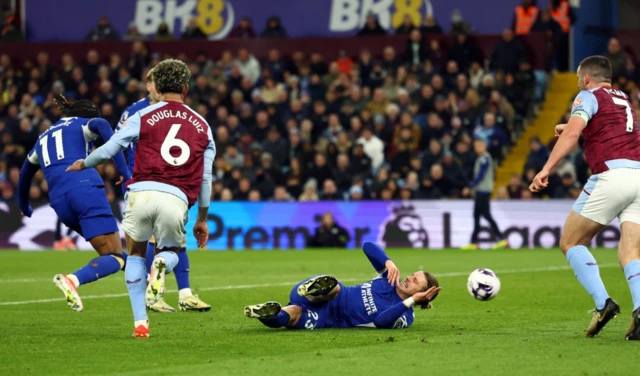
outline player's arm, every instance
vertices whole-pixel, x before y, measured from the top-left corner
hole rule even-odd
[[[115,135],[109,123],[105,119],[97,118],[89,121],[88,126],[90,131],[94,133],[99,134],[102,140],[106,143]],[[128,181],[131,177],[123,152],[119,150],[113,158],[116,168],[118,172],[123,178],[124,182]]]
[[[126,126],[116,133],[102,146],[89,155],[86,159],[77,161],[66,170],[69,171],[79,171],[88,168],[92,168],[104,163],[114,157],[119,152],[125,148],[132,142],[138,140],[140,131],[140,118],[139,114],[134,114],[127,122]]]
[[[442,288],[434,286],[423,292],[419,292],[401,302],[397,303],[389,308],[381,312],[374,320],[374,324],[377,328],[386,329],[405,328],[409,326],[413,320],[413,317],[408,317],[408,311],[417,305],[426,305],[428,310],[430,307],[430,302],[441,289]]]
[[[209,234],[207,223],[208,212],[210,201],[212,186],[212,170],[216,152],[215,145],[210,127],[208,130],[208,134],[209,142],[204,153],[204,162],[203,177],[200,190],[198,196],[198,215],[194,229],[194,234],[200,248],[204,248],[208,240]]]
[[[18,186],[18,194],[19,206],[23,214],[28,217],[31,217],[33,211],[29,203],[29,194],[33,177],[37,172],[40,166],[36,152],[33,149],[29,154],[22,167],[20,172]]]
[[[399,284],[400,274],[397,267],[380,246],[372,242],[365,242],[363,246],[363,251],[376,271],[381,276],[387,275],[388,282],[393,286]]]
[[[543,169],[544,172],[549,172],[561,161],[565,158],[578,142],[581,134],[591,119],[596,113],[598,109],[598,103],[594,94],[589,91],[582,91],[577,96],[573,106],[570,119],[561,134]]]

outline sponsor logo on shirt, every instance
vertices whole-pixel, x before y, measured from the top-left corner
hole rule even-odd
[[[367,313],[367,315],[371,315],[377,312],[377,307],[373,298],[371,291],[372,283],[365,283],[361,285],[361,294],[363,301],[364,306]]]

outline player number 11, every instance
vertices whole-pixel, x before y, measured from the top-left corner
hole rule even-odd
[[[59,130],[52,133],[52,137],[55,141],[55,145],[57,160],[63,159],[65,155],[64,154],[63,142],[62,135],[62,130]],[[44,165],[47,167],[51,164],[48,148],[48,135],[43,136],[39,142],[41,146]]]
[[[613,101],[616,105],[620,105],[625,106],[626,110],[627,117],[626,126],[626,131],[629,132],[633,132],[634,128],[634,123],[633,114],[630,106],[627,100],[625,100],[620,98],[612,97]]]

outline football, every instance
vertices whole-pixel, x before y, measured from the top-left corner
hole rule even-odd
[[[469,276],[467,286],[470,294],[478,300],[484,301],[492,299],[499,293],[501,286],[500,280],[492,270],[484,268],[474,270]]]

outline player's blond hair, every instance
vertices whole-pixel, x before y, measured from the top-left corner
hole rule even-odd
[[[439,287],[439,283],[436,277],[431,273],[426,271],[422,271],[427,281],[427,290],[432,287]],[[431,302],[429,302],[425,304],[420,305],[422,309],[431,309],[432,307]],[[438,295],[438,293],[436,293],[431,300],[432,301],[436,299]]]
[[[155,67],[152,68],[148,70],[150,71],[147,72],[146,79],[147,82],[152,83],[154,82],[153,76],[154,70],[155,72]]]
[[[153,73],[152,75],[157,91],[161,94],[173,93],[182,94],[187,87],[191,76],[188,66],[182,61],[174,59],[167,59],[157,64],[153,69]]]

